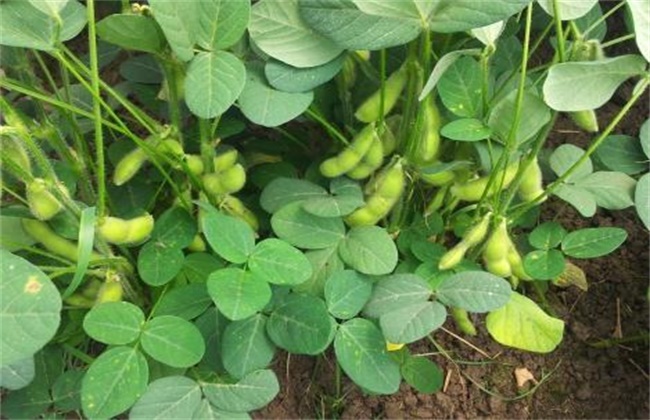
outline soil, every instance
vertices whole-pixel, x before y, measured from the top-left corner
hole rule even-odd
[[[442,354],[430,341],[424,340],[409,347],[413,354],[426,354],[443,368],[446,378],[443,390],[433,395],[419,394],[404,383],[397,394],[386,396],[366,396],[343,375],[341,391],[337,395],[333,354],[320,359],[282,354],[276,358],[273,367],[281,381],[281,393],[270,405],[255,414],[255,418],[341,418],[345,419],[376,418],[650,418],[648,359],[648,312],[649,234],[638,220],[634,210],[612,212],[600,210],[594,218],[585,219],[563,202],[552,198],[545,204],[541,220],[559,220],[568,230],[599,226],[619,226],[629,233],[626,243],[614,253],[598,259],[571,261],[584,270],[589,282],[589,290],[551,288],[547,296],[551,310],[566,323],[564,341],[550,354],[533,354],[506,348],[492,341],[483,325],[484,317],[475,318],[480,334],[476,337],[458,339],[440,329],[432,337],[447,354]],[[584,147],[590,138],[576,131],[570,120],[559,120],[550,144],[570,142]],[[648,115],[648,101],[636,107],[615,131],[635,135]],[[608,123],[629,93],[632,86],[625,86],[614,100],[614,104],[598,114],[602,121]],[[526,368],[536,380],[518,389],[514,374],[516,368]],[[449,320],[443,327],[453,334],[457,333],[453,321]]]

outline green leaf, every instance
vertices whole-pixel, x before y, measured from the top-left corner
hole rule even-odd
[[[488,25],[477,28],[471,29],[471,34],[483,44],[486,46],[493,46],[493,48],[504,30],[506,21],[499,21]]]
[[[635,205],[637,213],[639,217],[647,229],[650,229],[650,205],[648,205],[650,202],[650,174],[644,174],[637,182],[635,193]]]
[[[554,1],[557,1],[557,5],[559,12],[559,16],[561,20],[575,20],[587,14],[599,0],[583,0],[579,1],[565,0],[538,0],[538,4],[551,16],[555,16],[555,12]]]
[[[263,309],[270,300],[272,293],[268,283],[258,279],[248,272],[238,268],[226,268],[214,272],[210,276],[207,283],[209,293],[220,312],[232,321],[244,319]]]
[[[565,260],[563,254],[559,250],[553,249],[546,250],[538,250],[528,253],[523,260],[524,268],[527,274],[537,280],[550,280],[559,276],[565,270]]]
[[[630,12],[634,26],[635,36],[636,43],[640,52],[644,56],[645,60],[650,62],[650,10],[648,7],[647,3],[642,0],[627,0],[626,3]]]
[[[59,326],[62,303],[58,290],[46,275],[39,269],[26,260],[4,250],[0,250],[0,291],[2,328],[0,330],[0,366],[8,365],[34,354],[46,344],[55,334]]]
[[[285,123],[293,119],[304,112],[313,101],[313,92],[295,93],[284,92],[279,90],[273,89],[266,81],[263,73],[263,69],[259,66],[252,64],[247,68],[246,80],[244,88],[239,96],[238,103],[243,114],[253,123],[267,127],[274,127]],[[286,0],[280,0],[284,3]]]
[[[492,133],[490,128],[484,125],[480,120],[469,118],[463,118],[451,122],[442,127],[440,134],[445,137],[457,141],[466,141],[471,142],[486,139],[490,137]]]
[[[370,50],[378,50],[404,44],[416,38],[422,29],[419,23],[398,18],[394,16],[376,16],[367,14],[358,9],[352,0],[300,0],[299,4],[301,16],[312,29],[331,40],[341,47],[351,50],[365,49]]]
[[[198,45],[207,50],[225,49],[233,45],[241,38],[245,31],[250,18],[251,6],[249,0],[206,0],[197,2],[198,21],[197,40]]]
[[[486,321],[486,326],[489,332],[496,341],[504,345],[528,351],[540,353],[547,353],[553,351],[562,340],[564,328],[564,323],[559,319],[551,317],[544,312],[536,303],[519,293],[513,292],[509,303],[502,308],[488,314]]]
[[[292,288],[297,292],[307,293],[316,296],[323,297],[325,284],[329,277],[333,274],[344,269],[344,264],[338,254],[338,247],[335,246],[327,248],[305,252],[305,255],[310,262],[312,267],[312,275],[310,279],[303,283]]]
[[[206,344],[206,350],[200,365],[213,371],[223,371],[222,359],[221,355],[222,351],[222,338],[224,330],[230,321],[225,318],[216,308],[213,307],[208,309],[205,313],[195,320],[195,325],[200,331]]]
[[[405,381],[419,393],[430,394],[437,392],[442,389],[444,378],[444,373],[438,365],[432,361],[424,357],[414,357],[412,356],[407,358],[401,367],[401,374]]]
[[[386,350],[386,344],[381,332],[371,321],[361,318],[354,318],[340,325],[334,341],[334,347],[337,360],[344,372],[358,385],[374,393],[381,394],[391,394],[398,391],[401,380],[399,366],[390,356]]]
[[[255,234],[251,227],[246,223],[238,218],[224,214],[210,206],[204,206],[205,213],[201,221],[203,232],[209,244],[216,253],[227,261],[237,264],[245,263],[252,252],[255,244]]]
[[[650,160],[650,118],[645,120],[640,129],[639,134],[639,139],[643,150],[646,157]]]
[[[188,320],[194,319],[203,313],[212,304],[212,300],[207,292],[207,288],[205,283],[194,283],[175,288],[163,295],[156,306],[155,311],[155,316],[171,315]]]
[[[182,270],[178,277],[187,281],[187,283],[205,283],[212,272],[224,267],[224,262],[219,258],[211,254],[195,252],[186,256]]]
[[[5,215],[0,215],[0,248],[10,252],[13,252],[34,244],[36,240],[27,234],[22,227],[22,217],[17,217]]]
[[[601,227],[599,228],[590,228],[582,229],[569,233],[562,241],[562,250],[566,255],[576,258],[594,258],[606,255],[617,249],[627,238],[627,233],[624,229],[613,227]]]
[[[342,52],[342,48],[331,41],[315,32],[304,23],[299,14],[299,0],[263,0],[256,3],[253,7],[249,31],[251,38],[260,49],[270,56],[295,67],[312,67],[324,64],[332,60]]]
[[[432,292],[427,283],[418,276],[411,274],[395,274],[383,278],[375,284],[371,297],[364,309],[364,315],[373,318],[377,318],[384,314],[397,310],[409,305],[427,301],[430,297]]]
[[[121,64],[119,70],[121,76],[128,81],[139,83],[157,85],[163,83],[164,77],[160,66],[152,54],[143,54],[134,56],[128,59]]]
[[[456,115],[469,118],[480,118],[482,114],[482,81],[481,70],[478,63],[473,57],[463,56],[455,61],[443,74],[438,83],[438,92],[446,108]]]
[[[146,390],[149,376],[148,367],[145,357],[136,349],[128,347],[114,347],[104,352],[95,360],[87,371],[82,381],[81,395],[82,405],[84,415],[90,418],[108,418],[116,416],[132,406]]]
[[[77,252],[78,258],[77,264],[73,278],[62,295],[62,300],[73,294],[81,284],[93,254],[96,214],[96,207],[89,207],[82,210],[79,225]]]
[[[308,295],[293,294],[289,296],[282,305],[273,311],[267,322],[267,332],[270,338],[277,346],[295,354],[304,354],[315,355],[323,352],[330,344],[334,334],[335,321],[328,313],[325,303],[319,298]]]
[[[80,34],[87,22],[87,12],[85,7],[80,2],[74,1],[69,1],[61,11],[60,15],[62,21],[61,30],[59,34],[59,41],[68,41]],[[58,24],[53,20],[51,25],[58,26]]]
[[[335,317],[341,319],[349,319],[355,317],[363,308],[368,301],[372,293],[373,282],[369,277],[352,270],[345,270],[333,273],[326,281],[324,289],[324,294],[328,310]]]
[[[585,151],[579,147],[569,144],[563,144],[554,150],[549,160],[550,166],[557,176],[561,176],[584,155]],[[591,160],[587,159],[584,163],[577,167],[575,171],[566,180],[566,182],[571,182],[585,177],[593,172],[593,166]]]
[[[597,205],[595,199],[591,193],[581,188],[566,184],[565,184],[560,186],[552,193],[573,206],[583,217],[591,217],[596,213]]]
[[[525,92],[523,98],[521,108],[521,116],[515,136],[516,141],[520,144],[530,139],[543,127],[551,120],[551,114],[549,109],[539,97],[529,92]],[[492,110],[487,123],[497,137],[505,144],[508,140],[512,126],[515,122],[515,112],[517,101],[517,90],[514,90],[499,100]]]
[[[428,79],[419,96],[418,100],[422,101],[437,85],[441,78],[449,68],[451,66],[462,57],[472,55],[479,55],[482,51],[477,48],[473,49],[467,49],[452,51],[447,53],[438,60],[433,69]]]
[[[64,372],[57,378],[52,388],[51,393],[55,408],[64,412],[75,411],[81,410],[81,386],[85,371],[78,369],[72,369]]]
[[[599,108],[609,100],[617,88],[626,80],[631,77],[642,74],[647,63],[642,57],[634,55],[624,55],[616,57],[604,59],[592,62],[570,62],[555,64],[550,68],[543,87],[545,102],[552,108],[558,111],[576,111]]]
[[[183,376],[170,376],[153,381],[154,382],[150,383],[146,391],[140,398],[129,412],[129,419],[133,420],[172,419],[186,419],[190,418],[200,405],[202,396],[200,386],[193,380]]]
[[[242,93],[246,82],[246,69],[241,60],[229,52],[220,51],[209,52],[202,52],[192,59],[187,70],[184,87],[186,104],[192,113],[198,117],[207,119],[219,116],[228,110]]]
[[[312,198],[327,197],[327,191],[318,185],[306,180],[280,177],[273,180],[263,190],[260,197],[260,204],[264,210],[270,213],[275,213],[286,205],[294,202],[307,200]]]
[[[364,226],[362,227],[356,227],[351,229],[339,246],[339,255],[346,264],[363,274],[376,275],[390,274],[397,265],[398,257],[397,247],[394,242],[386,230],[377,226]]]
[[[25,387],[31,383],[35,376],[35,365],[33,355],[26,358],[17,360],[9,364],[3,365],[0,369],[0,386],[9,390],[17,390]]]
[[[84,330],[89,336],[95,340],[106,344],[115,345],[122,345],[130,343],[136,340],[140,335],[141,329],[145,319],[144,314],[140,308],[128,302],[105,302],[93,307],[84,317],[83,326]]]
[[[346,56],[342,54],[328,62],[318,66],[306,68],[297,68],[275,60],[269,60],[264,67],[266,77],[270,85],[274,88],[282,91],[294,93],[303,92],[308,92],[332,79],[341,69]]]
[[[393,17],[398,17],[404,19],[411,20],[419,24],[425,21],[430,17],[436,6],[431,2],[423,2],[416,0],[404,0],[393,2],[388,2],[377,0],[353,0],[359,9],[368,14]]]
[[[302,203],[298,202],[294,202],[281,208],[281,209],[274,213],[271,219],[271,225],[275,234],[281,239],[297,247],[305,249],[319,249],[326,248],[337,245],[345,236],[345,227],[341,218],[324,218],[313,215],[305,211],[302,207]]]
[[[639,140],[631,136],[623,135],[610,135],[605,140],[596,150],[595,154],[599,161],[603,163],[608,169],[615,171],[622,172],[629,175],[637,174],[648,170],[647,158],[644,154],[641,143]]]
[[[199,17],[197,6],[197,2],[188,2],[176,0],[151,0],[149,3],[152,14],[160,26],[175,55],[182,61],[190,61],[194,55],[194,46],[198,33],[197,28]]]
[[[504,20],[518,13],[526,7],[531,1],[525,0],[504,0],[497,2],[484,3],[473,0],[458,0],[460,1],[446,2],[442,1],[437,3],[430,16],[429,25],[431,31],[444,33],[465,31],[470,29],[483,27],[496,22]]]
[[[634,190],[636,185],[636,181],[628,175],[618,172],[614,172],[598,171],[576,181],[574,185],[591,193],[595,200],[596,204],[600,207],[612,210],[619,210],[629,207],[633,205]]]
[[[279,391],[279,384],[276,376],[274,372],[270,370],[259,370],[249,374],[236,383],[203,383],[202,388],[205,396],[216,408],[234,413],[251,411],[264,407],[275,398]]]
[[[181,271],[184,261],[184,253],[178,248],[161,245],[156,242],[152,241],[146,244],[140,251],[137,264],[139,273],[142,280],[146,283],[152,286],[161,286],[171,281]]]
[[[200,420],[209,420],[232,419],[232,420],[239,419],[248,420],[251,418],[247,413],[243,412],[233,413],[218,409],[211,404],[207,399],[203,399],[191,419]]]
[[[191,244],[197,232],[196,222],[193,218],[184,208],[175,206],[166,211],[156,219],[154,228],[151,237],[152,240],[163,244],[168,247],[185,248]]]
[[[142,51],[152,53],[162,53],[166,45],[165,37],[156,21],[150,17],[142,15],[130,14],[111,14],[97,23],[97,34],[102,40],[128,50]]]
[[[52,404],[52,400],[49,390],[55,380],[61,373],[63,369],[63,355],[61,351],[54,347],[45,347],[33,357],[34,371],[34,379],[25,387],[8,393],[3,395],[1,408],[3,418],[15,419],[32,418],[37,418],[46,411],[48,407]]]
[[[0,38],[2,45],[17,47],[29,48],[39,50],[50,51],[54,49],[54,29],[51,17],[36,8],[29,2],[22,0],[6,0],[0,3]]]
[[[487,312],[501,307],[507,303],[510,297],[511,291],[510,284],[505,280],[488,272],[480,271],[465,271],[455,274],[445,279],[438,287],[435,291],[436,297],[443,303],[449,306],[457,307],[472,312]]]
[[[275,353],[275,347],[266,334],[267,317],[262,314],[257,314],[244,320],[232,322],[225,328],[222,340],[222,355],[224,367],[232,376],[239,379],[244,377],[254,371],[265,368],[271,361]]]
[[[165,315],[155,317],[146,322],[142,331],[141,343],[143,348],[146,353],[156,360],[173,367],[186,368],[194,365],[200,361],[203,356],[205,349],[205,344],[202,336],[199,330],[190,322],[178,317]]]
[[[302,283],[310,278],[312,274],[312,269],[309,261],[302,252],[292,246],[281,240],[273,238],[269,238],[258,243],[255,247],[248,261],[248,268],[253,276],[269,283],[281,285],[294,285]]]
[[[32,5],[41,11],[51,16],[58,16],[61,11],[66,5],[70,0],[28,0]]]
[[[552,222],[546,222],[539,225],[529,234],[528,239],[530,245],[538,249],[544,250],[554,248],[558,246],[567,233],[560,223],[551,221]]]
[[[383,334],[387,341],[394,343],[410,343],[425,337],[433,331],[439,328],[445,322],[447,314],[445,307],[437,302],[424,302],[414,303],[396,310],[385,313],[379,319],[380,326]]]

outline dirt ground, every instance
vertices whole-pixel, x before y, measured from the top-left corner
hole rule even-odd
[[[427,354],[445,370],[446,378],[444,389],[433,395],[419,394],[404,383],[397,394],[389,396],[366,396],[346,378],[342,379],[341,398],[336,398],[333,354],[319,360],[308,357],[278,355],[273,366],[281,380],[281,393],[269,406],[254,415],[258,418],[341,418],[345,419],[396,418],[650,418],[648,362],[648,310],[649,236],[638,220],[634,210],[611,212],[602,210],[592,219],[584,219],[565,203],[551,198],[542,215],[542,220],[558,219],[568,230],[593,226],[616,226],[625,228],[630,235],[624,245],[611,255],[600,259],[572,261],[584,270],[589,281],[589,291],[553,288],[547,296],[551,307],[566,324],[564,341],[554,353],[542,355],[507,349],[492,341],[483,326],[484,317],[476,318],[480,334],[467,340],[472,346],[439,329],[432,337],[448,355],[441,354],[430,341],[424,340],[411,346],[412,353]],[[648,114],[647,101],[635,109],[616,131],[635,135]],[[560,121],[552,142],[557,143],[569,142],[584,146],[588,138],[575,132],[570,122]],[[515,368],[526,368],[537,381],[518,389],[514,376]],[[603,111],[599,115],[606,121],[613,116],[613,112]],[[456,329],[450,319],[444,327],[453,333]]]

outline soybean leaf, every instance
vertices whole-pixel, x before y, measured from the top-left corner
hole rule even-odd
[[[251,6],[249,0],[204,0],[197,3],[198,20],[197,41],[198,45],[208,50],[224,49],[233,45],[241,38],[245,31],[250,18]]]
[[[461,308],[471,312],[487,312],[503,306],[508,302],[511,292],[511,287],[507,281],[490,273],[482,271],[465,271],[455,274],[445,279],[438,287],[435,291],[436,297],[446,305]]]
[[[206,346],[206,350],[200,366],[215,371],[223,371],[222,359],[221,355],[222,351],[222,338],[224,330],[230,321],[225,318],[216,308],[212,307],[195,320],[194,324],[200,331],[204,339]]]
[[[241,94],[246,82],[246,69],[241,60],[229,52],[220,51],[202,52],[192,59],[187,70],[185,81],[185,101],[192,114],[202,118],[211,118],[219,116],[228,110]]]
[[[253,7],[249,31],[251,38],[260,49],[270,56],[295,67],[311,67],[324,64],[332,60],[342,52],[342,48],[326,38],[313,31],[299,16],[299,0],[263,0],[256,3]]]
[[[447,314],[445,307],[437,302],[426,301],[408,305],[396,310],[385,313],[379,319],[380,326],[383,334],[387,341],[394,343],[410,343],[419,340],[440,327],[445,322]]]
[[[549,249],[545,250],[539,250],[533,251],[527,254],[523,261],[525,271],[532,277],[537,280],[550,280],[555,278],[560,275],[564,271],[566,263],[562,253],[558,250],[554,249]]]
[[[16,47],[31,48],[39,50],[49,51],[54,49],[54,30],[51,17],[36,8],[30,2],[18,0],[9,0],[0,3],[0,37],[3,45]]]
[[[239,106],[243,114],[253,123],[267,127],[274,127],[288,122],[304,112],[313,101],[313,92],[290,93],[277,90],[267,84],[262,67],[252,64],[247,67],[245,84],[238,101]]]
[[[605,140],[596,150],[595,154],[599,161],[603,163],[610,170],[622,172],[629,175],[638,174],[648,169],[647,158],[644,154],[641,143],[639,140],[631,136],[623,135],[610,135]]]
[[[227,261],[237,264],[244,263],[252,252],[255,244],[254,232],[248,224],[238,218],[224,214],[210,206],[203,207],[206,211],[201,221],[204,234],[208,242],[214,251]]]
[[[196,29],[198,24],[197,2],[190,2],[175,0],[151,0],[149,3],[151,7],[152,14],[160,26],[172,50],[181,61],[190,61],[194,55],[193,49],[198,33]]]
[[[34,354],[46,344],[55,334],[60,322],[60,313],[62,305],[61,298],[57,289],[47,276],[38,268],[26,260],[0,248],[0,314],[2,321],[2,327],[0,331],[0,367],[10,364]]]
[[[264,189],[260,196],[260,204],[264,210],[270,213],[274,213],[286,205],[298,201],[307,200],[311,198],[327,197],[327,191],[318,185],[305,180],[281,177],[279,177],[270,182]]]
[[[279,384],[276,376],[274,372],[270,370],[258,370],[247,375],[236,383],[206,383],[202,384],[202,389],[205,396],[216,408],[235,413],[251,411],[264,407],[275,398],[279,391]]]
[[[122,63],[119,68],[120,75],[125,79],[131,82],[156,85],[161,84],[164,78],[160,66],[151,54],[143,54],[131,57]]]
[[[224,367],[233,377],[240,379],[252,372],[266,367],[271,361],[275,353],[275,347],[266,334],[267,317],[262,314],[257,314],[244,320],[236,321],[229,324],[224,331],[222,339],[222,355]]]
[[[429,2],[420,2],[416,0],[404,0],[397,2],[386,2],[375,0],[354,0],[354,2],[360,10],[366,13],[374,15],[397,17],[407,20],[411,20],[417,23],[420,23],[427,20],[436,7],[435,3]]]
[[[322,217],[341,217],[349,214],[364,204],[363,196],[358,196],[350,194],[346,194],[340,195],[310,198],[303,203],[303,208],[308,212],[314,215]]]
[[[474,49],[468,49],[452,51],[446,54],[440,58],[433,69],[428,79],[419,96],[420,101],[424,99],[437,85],[444,73],[460,58],[466,56],[478,55],[482,51],[476,48]]]
[[[551,117],[550,110],[538,96],[526,91],[524,94],[521,109],[521,116],[517,130],[514,135],[517,142],[520,144],[530,139],[544,126],[550,121]],[[492,110],[488,120],[488,125],[502,142],[507,142],[512,127],[515,122],[514,118],[517,99],[517,91],[514,89],[511,93],[499,100]]]
[[[33,356],[29,356],[29,357],[17,360],[9,364],[3,365],[0,369],[0,386],[9,390],[17,390],[25,387],[31,383],[35,376],[35,365]]]
[[[559,245],[564,237],[566,236],[567,232],[560,223],[551,221],[552,222],[546,222],[539,225],[529,234],[528,238],[529,244],[538,249],[549,249],[554,248]]]
[[[550,165],[553,171],[559,176],[561,176],[584,155],[585,151],[579,147],[569,144],[563,144],[554,150],[549,160]],[[584,163],[577,167],[575,171],[566,180],[566,182],[576,181],[577,180],[585,177],[593,172],[593,166],[591,160],[587,159]]]
[[[178,248],[161,245],[154,241],[150,241],[141,249],[138,255],[138,272],[142,280],[146,283],[152,286],[160,286],[169,282],[181,271],[185,257],[182,251]]]
[[[342,260],[349,266],[362,273],[372,275],[381,275],[391,273],[397,264],[398,256],[397,248],[394,242],[386,230],[377,226],[363,226],[352,228],[348,233],[343,241],[339,244],[339,254]]]
[[[326,281],[324,289],[324,293],[327,306],[330,313],[337,318],[342,319],[349,319],[355,317],[363,308],[371,296],[373,283],[369,277],[357,272],[353,270],[346,270],[333,273]]]
[[[32,5],[41,11],[51,16],[58,16],[61,10],[65,7],[69,0],[28,0]]]
[[[22,222],[22,217],[16,217],[3,214],[0,216],[0,248],[10,252],[13,252],[34,244],[36,240],[23,231]],[[3,213],[6,211],[6,207],[3,207]]]
[[[405,306],[426,301],[431,297],[431,290],[426,282],[418,276],[411,274],[395,274],[383,278],[375,284],[371,297],[364,309],[364,314],[369,317],[373,318],[377,318],[386,313],[400,309]]]
[[[174,288],[163,296],[159,301],[155,309],[155,316],[168,315],[173,315],[188,320],[194,319],[203,313],[212,303],[212,301],[208,293],[205,283],[194,283]]]
[[[634,203],[633,199],[636,182],[633,178],[623,173],[615,172],[597,171],[575,182],[575,186],[585,190],[592,194],[598,206],[604,208],[611,210],[617,210],[626,208],[632,206]]]
[[[57,378],[53,385],[51,392],[54,405],[56,409],[66,412],[80,410],[81,408],[81,388],[82,382],[85,372],[80,369],[72,369],[64,372]]]
[[[440,134],[449,139],[459,141],[469,141],[467,142],[477,141],[489,138],[492,132],[490,128],[486,126],[479,120],[471,118],[462,118],[451,122],[442,127]]]
[[[210,276],[207,283],[208,291],[220,312],[229,319],[234,321],[244,319],[263,309],[270,300],[272,292],[268,284],[264,281],[256,278],[251,273],[238,268],[226,268],[214,272]]]
[[[128,302],[105,302],[93,307],[84,317],[83,326],[85,332],[92,338],[103,343],[113,345],[122,345],[130,343],[136,340],[139,336],[145,320],[144,314],[140,308]]]
[[[160,27],[155,20],[147,16],[132,14],[114,14],[108,16],[97,23],[97,34],[102,40],[126,49],[154,53],[162,53],[166,45],[166,41]]]
[[[175,316],[164,315],[155,317],[146,322],[143,327],[141,341],[142,347],[146,353],[156,360],[173,367],[186,368],[194,365],[200,361],[203,356],[205,349],[205,344],[202,336],[199,330],[190,322]]]
[[[295,202],[281,208],[281,209],[274,213],[271,219],[271,225],[276,235],[290,244],[303,249],[319,249],[326,248],[337,245],[345,236],[345,227],[341,218],[324,218],[313,215],[305,211],[300,202]]]
[[[310,278],[312,274],[312,269],[309,261],[302,252],[285,242],[275,238],[269,238],[258,243],[255,247],[248,261],[248,268],[253,276],[269,283],[281,285],[294,285],[302,283]]]
[[[212,254],[201,252],[195,252],[186,256],[182,270],[177,278],[185,279],[187,283],[205,283],[212,272],[224,267],[224,261]]]
[[[642,0],[627,0],[626,3],[631,13],[633,24],[634,24],[635,38],[639,50],[644,57],[646,61],[650,61],[650,9],[647,4],[647,3]]]
[[[358,9],[352,0],[299,0],[299,7],[301,16],[310,27],[320,34],[333,41],[339,46],[351,50],[357,50],[361,49],[376,50],[405,44],[417,37],[421,30],[419,23],[399,18],[395,16],[377,16],[367,14]]]
[[[580,1],[564,0],[556,0],[560,19],[563,20],[572,20],[580,18],[589,12],[599,0],[584,0]],[[551,16],[555,16],[554,0],[538,0],[538,4]]]
[[[576,111],[599,108],[609,100],[619,85],[629,78],[643,73],[647,62],[642,57],[635,55],[623,55],[617,57],[604,59],[592,62],[570,62],[555,64],[550,68],[543,87],[544,97],[545,102],[552,108],[559,111]]]
[[[574,21],[578,28],[584,35],[587,28],[591,28],[593,24],[595,27],[588,32],[588,37],[591,39],[596,39],[601,42],[603,41],[607,34],[607,19],[602,19],[603,13],[602,8],[597,1],[596,4],[591,8],[589,12],[578,19]]]
[[[462,0],[451,2],[438,2],[430,15],[429,22],[429,26],[432,31],[445,33],[465,31],[470,29],[482,27],[500,21],[505,20],[511,16],[516,14],[529,4],[530,2],[526,0],[509,0],[485,3],[472,0]]]
[[[639,137],[640,143],[646,157],[650,160],[650,119],[646,119],[642,125],[639,132]]]
[[[325,303],[319,298],[308,295],[295,294],[288,297],[283,304],[274,310],[267,321],[267,332],[270,338],[277,346],[295,354],[305,354],[314,355],[323,352],[330,344],[335,331],[335,321],[328,313]]]
[[[353,318],[340,325],[335,338],[334,347],[337,360],[344,372],[358,385],[374,393],[381,394],[391,394],[397,392],[401,381],[399,366],[386,351],[386,344],[381,332],[371,321],[361,318]]]
[[[338,254],[338,246],[332,246],[332,247],[316,250],[306,252],[305,255],[310,262],[312,267],[312,276],[305,282],[299,285],[293,287],[293,291],[307,293],[315,296],[324,297],[324,287],[327,280],[332,274],[344,269],[344,264]]]
[[[332,79],[341,69],[346,56],[342,54],[328,62],[318,66],[306,68],[297,68],[275,60],[268,61],[265,66],[265,75],[270,85],[274,88],[282,91],[294,93],[301,92],[308,92]]]
[[[552,193],[573,206],[582,215],[589,218],[595,214],[597,207],[596,201],[592,194],[584,189],[567,184],[560,185],[560,186]]]
[[[516,292],[512,292],[511,298],[507,305],[489,313],[486,319],[486,326],[491,336],[498,342],[505,345],[528,351],[540,353],[547,353],[553,351],[562,340],[564,328],[564,324],[561,320],[548,315],[534,302],[528,298]]]
[[[570,257],[579,258],[594,258],[606,255],[612,252],[620,246],[627,239],[627,233],[624,229],[613,227],[601,227],[599,228],[590,228],[582,229],[569,233],[562,241],[561,247],[563,252]]]
[[[218,409],[211,404],[207,399],[203,399],[195,412],[191,418],[195,420],[203,420],[238,419],[242,419],[247,420],[251,418],[247,413],[243,412],[239,412],[235,413],[231,412],[227,412],[223,410]]]
[[[438,83],[438,92],[446,108],[455,114],[461,117],[472,118],[480,118],[482,114],[482,102],[481,98],[482,86],[481,70],[479,64],[474,58],[467,56],[463,56],[455,61],[443,74]]]
[[[135,420],[164,419],[173,419],[190,418],[200,405],[201,401],[201,390],[198,384],[192,379],[182,376],[169,376],[154,381],[150,383],[146,391],[135,404],[129,412],[129,419]]]
[[[444,374],[441,368],[434,362],[424,357],[414,357],[412,356],[407,358],[401,367],[401,374],[405,381],[418,392],[427,394],[431,394],[437,392],[442,388],[444,379]]]
[[[185,248],[191,244],[197,232],[196,222],[188,212],[182,207],[175,206],[169,209],[156,219],[154,228],[150,239],[163,244],[168,247]]]
[[[650,174],[644,174],[637,182],[635,193],[635,205],[638,216],[646,227],[646,229],[650,229]]]
[[[499,38],[505,27],[505,21],[500,21],[484,26],[477,28],[471,29],[471,34],[480,41],[486,46],[494,46],[496,42]]]
[[[122,346],[112,348],[103,352],[92,364],[87,371],[82,381],[81,394],[82,407],[84,415],[90,418],[108,418],[116,416],[132,406],[146,390],[149,376],[148,367],[145,357],[136,349]]]

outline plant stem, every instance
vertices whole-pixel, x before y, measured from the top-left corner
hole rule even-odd
[[[64,350],[72,356],[76,358],[89,365],[93,363],[95,359],[83,352],[67,343],[63,343],[61,344]]]
[[[566,57],[565,50],[564,35],[562,26],[562,22],[560,14],[559,5],[559,0],[553,0],[553,12],[556,31],[556,35],[559,58],[560,62],[564,62]]]
[[[635,34],[629,34],[622,36],[601,44],[602,48],[607,48],[626,41],[635,38]]]
[[[305,112],[307,116],[308,116],[323,126],[326,130],[331,135],[346,146],[348,146],[349,142],[341,132],[324,118],[310,107]]]
[[[385,93],[386,71],[386,50],[382,49],[380,52],[380,84],[379,109],[381,110],[379,113],[379,122],[378,126],[383,128],[384,124],[384,112],[383,112],[385,105]]]
[[[608,11],[601,16],[590,25],[582,34],[583,37],[587,37],[588,33],[595,29],[595,28],[612,15],[619,9],[624,6],[626,2],[621,0],[618,4]]]
[[[178,80],[179,70],[178,68],[179,64],[174,61],[172,57],[167,59],[160,60],[165,75],[165,79],[167,83],[168,99],[168,108],[172,125],[176,128],[176,135],[179,142],[183,144],[182,130],[181,113],[179,102]]]
[[[97,217],[100,218],[104,216],[106,212],[106,182],[105,163],[103,133],[101,110],[101,105],[99,99],[100,95],[99,80],[99,72],[96,33],[95,18],[95,0],[87,0],[88,34],[89,49],[91,73],[91,80],[93,96],[94,134],[94,141],[96,157],[97,191],[98,189],[97,206]]]

